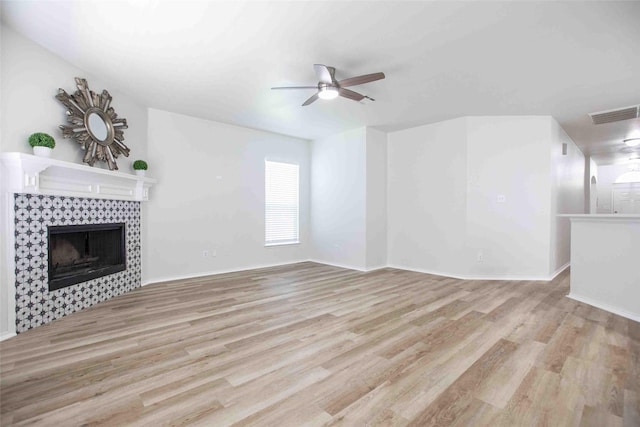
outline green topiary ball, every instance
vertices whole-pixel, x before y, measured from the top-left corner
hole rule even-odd
[[[137,160],[133,162],[133,169],[136,170],[147,170],[148,168],[148,167],[147,163],[143,160]]]
[[[33,133],[28,140],[29,144],[33,147],[39,146],[46,147],[53,149],[55,146],[55,141],[53,137],[45,133]]]

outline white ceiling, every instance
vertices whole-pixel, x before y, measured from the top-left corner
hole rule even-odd
[[[79,1],[75,2],[2,0],[2,19],[6,24],[80,68],[109,81],[145,105],[204,118],[309,139],[313,139],[364,125],[390,131],[467,115],[553,115],[577,144],[600,165],[627,160],[631,154],[622,152],[624,138],[640,134],[640,119],[593,126],[587,113],[640,104],[640,56],[637,45],[640,40],[640,2],[365,2],[270,2]],[[317,84],[312,66],[315,62],[335,66],[337,79],[381,71],[387,79],[352,88],[377,100],[361,103],[342,98],[300,106],[314,91],[271,91],[272,86]]]

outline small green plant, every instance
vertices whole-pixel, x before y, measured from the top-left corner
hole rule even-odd
[[[143,160],[137,160],[133,162],[133,169],[136,170],[147,170],[148,168],[148,167],[147,163]]]
[[[39,146],[46,147],[53,149],[55,146],[55,141],[53,137],[45,133],[33,133],[28,140],[29,144],[33,147]]]

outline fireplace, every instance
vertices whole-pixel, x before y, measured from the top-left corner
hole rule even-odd
[[[37,157],[30,154],[15,152],[1,152],[0,157],[0,221],[3,261],[0,271],[0,326],[7,325],[8,329],[0,328],[0,340],[5,334],[20,333],[46,324],[141,287],[141,204],[149,199],[150,190],[157,180],[121,172],[109,171],[59,159]],[[125,244],[126,255],[115,262],[125,267],[121,271],[90,279],[64,287],[64,283],[50,283],[49,246],[49,228],[93,224],[124,224],[124,236],[120,235],[120,245]],[[76,250],[82,256],[86,256],[82,243]],[[91,259],[97,255],[87,255]]]
[[[116,223],[114,224],[93,224],[52,226],[48,226],[48,264],[49,292],[100,277],[126,270],[125,223]]]
[[[14,198],[14,239],[11,239],[14,246],[15,286],[15,332],[21,333],[133,290],[141,286],[140,208],[142,202],[130,200],[115,200],[65,196],[15,193]],[[92,279],[83,276],[78,283],[56,289],[56,285],[65,286],[59,282],[50,287],[49,257],[50,231],[73,231],[86,232],[87,229],[75,227],[98,224],[112,230],[115,226],[122,231],[116,237],[121,240],[114,247],[124,243],[126,252],[120,261],[126,269],[113,273],[103,270],[97,272],[106,275]],[[81,236],[80,243],[71,241],[72,250],[65,244],[75,258],[100,256],[85,250],[86,237]]]

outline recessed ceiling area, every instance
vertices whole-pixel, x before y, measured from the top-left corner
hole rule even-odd
[[[104,79],[146,106],[307,139],[316,139],[364,125],[392,131],[464,116],[507,115],[553,115],[584,153],[601,165],[625,161],[632,156],[622,140],[640,136],[640,118],[594,126],[588,114],[640,104],[640,57],[637,53],[637,42],[640,38],[640,2],[203,2],[147,1],[119,2],[2,1],[2,22],[78,67]],[[313,65],[317,63],[335,67],[337,80],[377,71],[384,72],[387,78],[360,86],[357,91],[377,100],[357,102],[348,99],[320,100],[306,107],[300,106],[314,91],[271,91],[274,86],[316,85]]]

